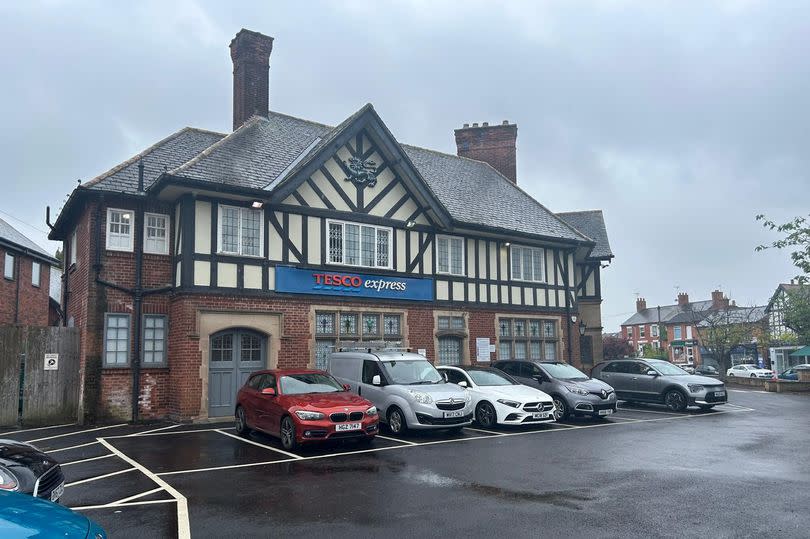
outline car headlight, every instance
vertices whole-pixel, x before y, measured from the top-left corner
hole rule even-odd
[[[513,408],[519,408],[521,403],[518,402],[505,399],[498,399],[497,402]]]
[[[300,419],[305,420],[319,420],[325,418],[325,414],[318,412],[302,410],[295,411],[295,413]]]
[[[576,394],[585,396],[590,395],[588,391],[575,386],[564,386],[568,391]]]
[[[377,406],[372,406],[365,411],[365,414],[370,417],[375,417],[378,415],[378,411],[376,407]]]
[[[694,393],[698,393],[704,390],[706,388],[702,385],[698,384],[688,384],[688,388],[690,392]]]
[[[423,404],[433,404],[433,399],[429,394],[421,392],[411,390],[409,392],[416,402]]]
[[[19,488],[19,483],[15,475],[5,467],[0,466],[0,489],[8,491],[15,491]]]

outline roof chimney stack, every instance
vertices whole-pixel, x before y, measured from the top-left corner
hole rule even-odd
[[[714,290],[712,293],[712,309],[716,310],[727,309],[729,306],[729,299],[724,297],[723,293],[719,290]]]
[[[230,43],[230,49],[233,66],[233,130],[237,129],[250,118],[255,115],[268,116],[269,110],[269,58],[272,51],[273,38],[251,30],[241,29]]]
[[[470,158],[488,163],[500,173],[516,185],[516,148],[517,126],[506,121],[499,125],[490,125],[485,121],[480,128],[478,123],[473,123],[471,128],[466,124],[460,129],[455,129],[455,136],[458,156]]]
[[[687,293],[679,293],[678,296],[677,301],[679,306],[683,306],[688,304],[689,302],[689,298]]]
[[[637,298],[636,302],[636,306],[637,312],[641,312],[645,310],[646,308],[646,302],[645,298]]]

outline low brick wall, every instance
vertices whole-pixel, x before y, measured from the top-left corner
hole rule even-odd
[[[726,384],[738,385],[747,386],[754,386],[760,388],[764,388],[766,383],[767,383],[771,380],[766,379],[752,378],[728,377],[724,380]]]
[[[805,392],[810,393],[810,382],[782,380],[775,381],[766,381],[765,390],[770,392],[787,393],[803,393]]]

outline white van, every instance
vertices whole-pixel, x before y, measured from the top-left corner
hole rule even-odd
[[[455,384],[446,382],[445,378],[424,356],[414,353],[396,350],[368,350],[363,351],[335,352],[329,356],[328,371],[342,383],[349,385],[353,391],[372,402],[379,411],[381,421],[387,423],[391,431],[396,434],[402,433],[409,429],[445,429],[460,430],[471,423],[473,418],[472,400],[467,390]]]

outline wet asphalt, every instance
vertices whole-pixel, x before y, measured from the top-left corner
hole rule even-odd
[[[362,537],[508,536],[513,537],[810,537],[810,469],[806,458],[810,437],[810,396],[783,395],[736,390],[730,393],[730,404],[708,412],[670,413],[658,406],[624,406],[616,416],[603,421],[580,420],[529,428],[468,429],[456,436],[441,432],[376,439],[368,449],[351,443],[306,448],[287,455],[273,438],[255,433],[246,441],[235,438],[230,424],[178,425],[168,424],[67,427],[3,434],[9,438],[31,441],[62,462],[67,484],[62,503],[99,522],[112,537],[179,537],[187,521],[192,537],[295,537],[299,536]],[[97,441],[102,437],[114,450]]]

